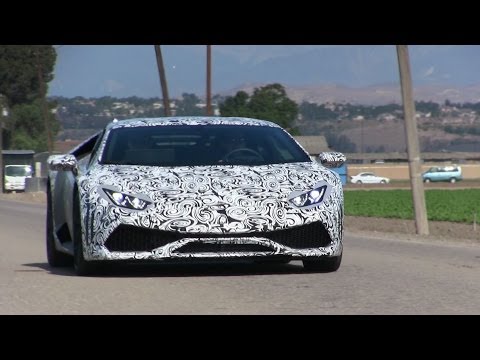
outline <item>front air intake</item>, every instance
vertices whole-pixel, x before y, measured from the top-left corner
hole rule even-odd
[[[330,236],[321,222],[316,222],[292,228],[263,232],[237,233],[191,233],[168,231],[164,231],[153,229],[149,229],[128,225],[120,225],[110,236],[106,241],[105,245],[109,251],[126,252],[149,252],[155,249],[176,241],[183,239],[193,238],[202,239],[213,239],[217,238],[228,239],[240,239],[244,240],[250,238],[265,238],[285,246],[295,249],[303,249],[325,247],[331,243]],[[260,245],[242,244],[251,248],[258,245],[264,249],[247,251],[267,251],[265,246]],[[207,242],[197,241],[190,246],[200,247],[194,244],[209,244],[204,246],[210,246],[211,241]],[[232,246],[240,246],[240,244],[232,244]]]

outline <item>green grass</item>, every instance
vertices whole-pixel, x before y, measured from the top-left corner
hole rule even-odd
[[[359,190],[357,191],[345,191],[345,214],[352,216],[380,217],[387,218],[414,219],[411,190]],[[473,223],[473,213],[477,214],[477,222],[480,222],[480,189],[460,190],[426,190],[425,192],[427,207],[427,215],[429,220],[438,221],[445,221]]]

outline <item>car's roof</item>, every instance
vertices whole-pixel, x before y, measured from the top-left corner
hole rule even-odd
[[[280,127],[278,125],[272,122],[268,121],[249,118],[237,117],[169,117],[147,118],[137,118],[121,120],[114,120],[106,126],[109,128],[134,127],[149,126],[185,125],[235,125],[258,126]]]

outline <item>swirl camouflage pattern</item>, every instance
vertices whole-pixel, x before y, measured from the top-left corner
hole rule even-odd
[[[244,118],[196,117],[174,118],[136,119],[111,122],[102,132],[88,140],[69,154],[50,158],[47,219],[47,256],[51,266],[66,266],[72,259],[77,273],[81,275],[93,273],[99,264],[114,260],[137,261],[161,261],[213,259],[257,259],[302,260],[307,270],[334,271],[339,268],[343,251],[343,189],[338,174],[328,168],[341,165],[346,159],[341,153],[325,153],[320,156],[321,163],[312,160],[302,147],[283,129],[271,122]]]

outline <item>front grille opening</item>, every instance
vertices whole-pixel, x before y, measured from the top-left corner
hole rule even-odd
[[[245,252],[271,252],[274,250],[269,247],[257,244],[249,244],[215,243],[195,242],[191,242],[174,251],[176,253],[232,253],[236,252],[240,253]]]
[[[174,232],[162,231],[151,229],[140,228],[132,226],[120,225],[110,236],[106,241],[105,245],[109,251],[124,252],[149,252],[157,248],[179,240],[178,234]]]
[[[106,248],[110,251],[121,252],[150,252],[155,249],[176,241],[187,238],[208,239],[223,238],[227,238],[231,240],[237,239],[254,238],[266,238],[279,244],[295,249],[303,249],[323,247],[328,246],[331,242],[330,236],[324,226],[319,222],[315,222],[310,224],[299,226],[295,228],[265,232],[237,233],[233,234],[225,233],[221,234],[197,233],[185,233],[152,229],[147,229],[129,225],[121,225],[110,235],[105,244]],[[261,246],[263,251],[265,251],[265,246],[252,244],[232,244],[235,246],[245,245],[252,246]]]

